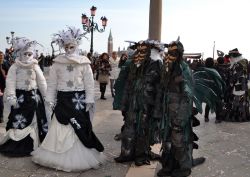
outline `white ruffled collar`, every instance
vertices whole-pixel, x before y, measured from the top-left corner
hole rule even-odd
[[[83,64],[89,64],[91,63],[89,59],[85,56],[76,55],[70,56],[64,55],[60,55],[56,57],[53,61],[57,63],[67,63],[67,64],[69,63],[74,64],[72,63]]]
[[[16,58],[15,63],[19,66],[27,68],[31,68],[36,64],[38,64],[38,61],[35,59],[33,59],[27,63],[20,60],[20,58]]]

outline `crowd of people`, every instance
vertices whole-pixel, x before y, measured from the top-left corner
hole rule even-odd
[[[93,131],[92,124],[95,107],[94,79],[99,82],[101,95],[100,99],[106,100],[105,94],[107,85],[110,84],[110,88],[113,99],[113,110],[120,110],[124,121],[121,131],[115,136],[115,140],[121,140],[121,154],[113,160],[119,163],[134,161],[136,166],[149,165],[151,160],[159,160],[163,166],[156,175],[160,176],[185,177],[190,176],[192,167],[201,164],[205,161],[205,157],[193,158],[193,150],[198,148],[198,137],[192,129],[201,123],[195,116],[203,111],[202,103],[206,103],[204,121],[209,122],[209,111],[216,112],[216,124],[225,121],[250,121],[248,87],[249,71],[248,62],[236,48],[229,51],[228,55],[218,57],[216,61],[210,57],[205,60],[193,60],[192,62],[184,57],[184,47],[179,38],[166,45],[153,40],[145,40],[132,43],[127,52],[122,54],[119,59],[117,52],[112,52],[111,56],[105,52],[98,56],[94,57],[90,55],[84,56],[79,54],[79,46],[83,35],[78,28],[68,27],[68,29],[61,31],[54,36],[53,40],[65,53],[50,57],[42,54],[35,58],[36,48],[39,42],[22,37],[13,39],[12,54],[9,50],[5,55],[0,51],[0,121],[3,122],[3,101],[5,100],[10,109],[5,133],[0,139],[0,153],[9,156],[19,157],[32,155],[32,162],[48,167],[69,172],[74,171],[81,171],[93,168],[95,169],[105,162],[104,147]],[[151,151],[151,145],[162,143],[162,151],[161,155],[156,154]],[[50,67],[48,77],[44,78],[44,67]]]
[[[222,78],[224,82],[224,93],[220,96],[221,102],[217,103],[215,112],[216,118],[215,123],[219,123],[223,121],[228,121],[239,122],[250,121],[249,108],[249,89],[248,84],[250,69],[250,62],[244,58],[237,48],[234,49],[229,51],[230,52],[226,55],[219,56],[216,60],[210,57],[206,58],[205,61],[201,60],[197,60],[191,63],[189,63],[191,68],[195,71],[200,67],[205,67],[215,69],[219,73]],[[204,118],[205,122],[209,122],[209,115],[210,109],[208,105],[206,105]]]

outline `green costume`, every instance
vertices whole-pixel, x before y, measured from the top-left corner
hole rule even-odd
[[[116,93],[114,98],[113,105],[113,109],[116,110],[121,110],[122,99],[125,86],[127,78],[128,78],[129,68],[131,63],[131,59],[127,59],[124,64],[120,67],[120,72],[118,77],[116,81],[114,86],[115,92]]]
[[[155,106],[155,99],[157,88],[159,84],[160,78],[160,71],[162,64],[162,60],[154,60],[151,56],[151,50],[153,50],[155,46],[151,45],[148,41],[143,41],[138,43],[133,46],[136,50],[129,68],[128,78],[127,78],[126,82],[121,106],[121,110],[126,114],[125,117],[124,129],[122,132],[122,138],[121,153],[119,157],[115,158],[116,162],[136,161],[134,162],[138,166],[151,163],[149,162],[151,153],[150,145],[154,143],[152,139],[153,135],[153,130],[154,120],[152,116]]]
[[[161,129],[162,147],[163,149],[161,162],[162,164],[162,169],[158,172],[157,176],[166,176],[170,175],[173,177],[183,177],[191,174],[191,169],[194,164],[192,155],[193,151],[193,148],[198,148],[198,145],[193,142],[198,140],[198,138],[194,133],[191,127],[199,124],[198,120],[194,117],[193,103],[195,103],[197,111],[202,112],[202,102],[208,103],[212,110],[215,110],[215,103],[219,101],[219,96],[222,92],[223,83],[219,75],[215,70],[207,68],[201,68],[193,74],[189,67],[182,58],[184,49],[182,44],[178,40],[168,44],[168,51],[161,74],[161,86],[158,92],[157,99],[157,110],[155,110],[154,117],[161,119]],[[211,81],[208,76],[213,76]]]

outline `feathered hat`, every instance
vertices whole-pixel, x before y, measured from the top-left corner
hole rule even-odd
[[[242,55],[238,50],[237,48],[233,49],[229,51],[229,56],[234,58],[237,57],[241,56]]]
[[[173,41],[167,45],[166,45],[168,48],[168,50],[178,50],[179,53],[183,54],[184,50],[184,46],[183,45],[180,41],[180,37],[179,35],[176,41]]]
[[[128,40],[124,42],[130,42],[128,43],[133,44],[132,46],[131,44],[129,48],[133,50],[136,50],[138,45],[142,45],[143,44],[147,45],[151,48],[154,48],[160,51],[164,51],[164,47],[165,48],[167,44],[161,43],[159,41],[155,40],[151,40],[147,39],[149,40],[142,40],[138,42],[132,41],[128,41]]]
[[[69,44],[74,44],[78,46],[82,43],[81,42],[82,37],[86,34],[81,33],[81,30],[77,28],[73,27],[68,27],[68,29],[66,30],[62,30],[55,34],[53,34],[52,42],[56,42],[57,46],[58,44],[60,48],[63,48],[64,45]]]
[[[36,40],[32,41],[25,37],[15,37],[13,40],[13,46],[14,52],[18,55],[16,56],[20,56],[22,53],[26,52],[30,52],[34,54],[37,46],[38,45],[43,46],[37,42],[38,41],[34,41]]]

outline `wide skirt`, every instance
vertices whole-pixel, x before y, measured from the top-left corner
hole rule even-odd
[[[27,127],[23,129],[10,129],[5,133],[3,137],[0,138],[0,152],[6,156],[15,157],[29,156],[32,151],[38,147],[39,141],[37,124],[36,117],[34,117],[33,122]]]
[[[8,120],[6,127],[6,132],[0,139],[0,153],[1,153],[7,156],[20,157],[25,156],[29,156],[31,152],[37,148],[40,143],[44,138],[47,132],[47,119],[44,113],[44,106],[43,101],[41,98],[41,93],[37,90],[26,91],[24,90],[16,90],[18,101],[16,107],[12,107],[9,115]]]
[[[33,152],[32,151],[33,158],[32,156],[32,161],[43,166],[44,166],[68,172],[75,171],[82,171],[93,168],[95,169],[105,162],[105,157],[103,153],[98,151],[93,148],[86,148],[75,133],[74,130],[70,124],[64,125],[59,123],[56,118],[53,118],[48,133],[40,147]]]

